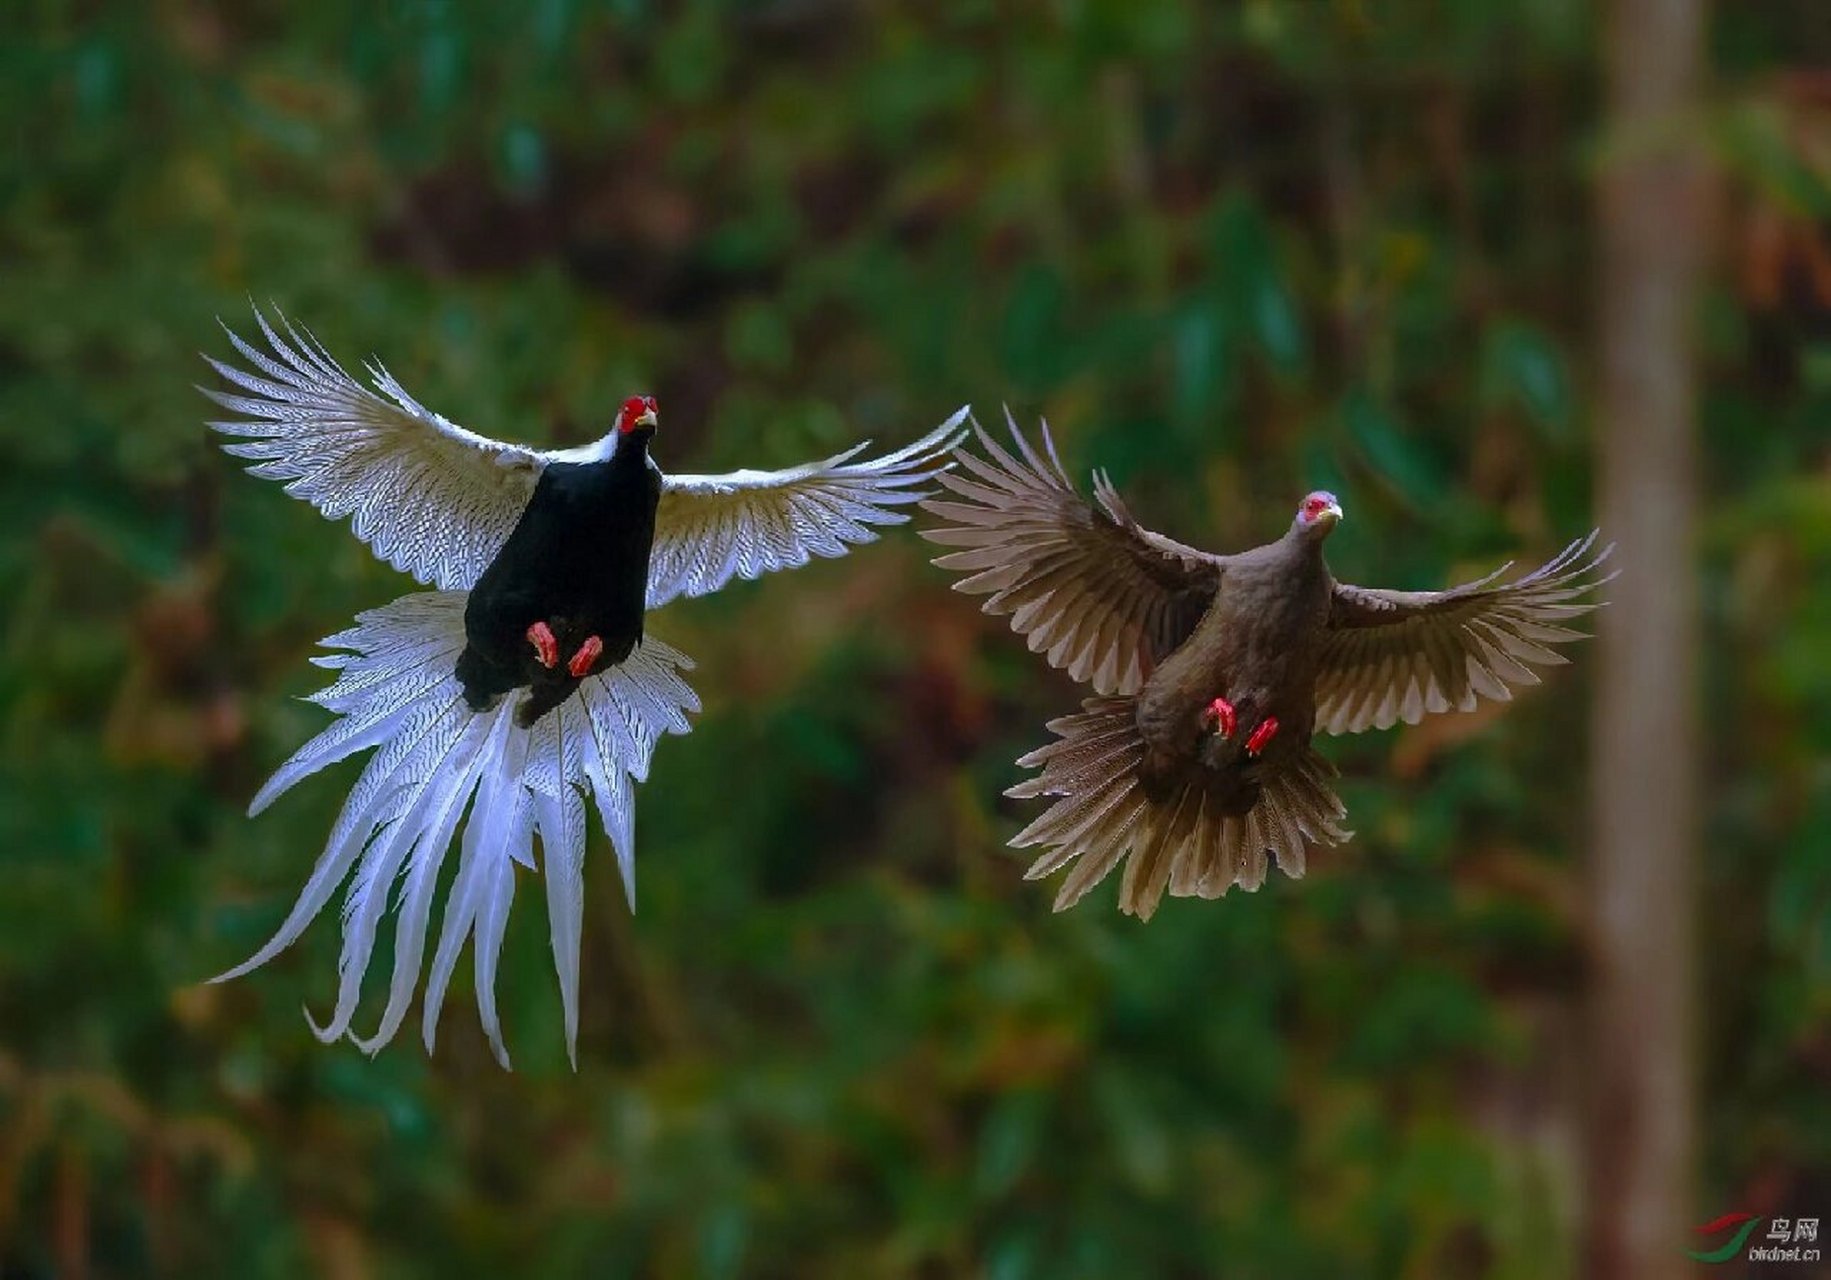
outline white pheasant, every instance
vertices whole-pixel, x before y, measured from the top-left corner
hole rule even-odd
[[[596,802],[633,909],[634,794],[662,734],[686,734],[699,702],[683,677],[692,661],[642,629],[647,609],[875,540],[875,527],[900,523],[962,435],[965,407],[911,445],[874,459],[854,461],[866,446],[785,471],[666,476],[647,455],[659,413],[652,397],[630,397],[603,439],[579,449],[545,452],[487,439],[421,407],[379,364],[369,366],[375,391],[356,380],[311,336],[282,319],[283,336],[256,310],[267,351],[227,331],[249,368],[208,360],[234,390],[203,390],[237,417],[210,425],[237,440],[224,448],[333,519],[344,518],[380,558],[432,587],[358,616],[357,625],[322,642],[333,653],[313,660],[339,674],[314,700],[339,717],[275,772],[250,805],[255,815],[304,777],[356,753],[375,748],[294,908],[267,945],[217,981],[247,973],[292,944],[346,881],[339,988],[332,1016],[312,1029],[326,1043],[346,1035],[371,1054],[390,1040],[406,1018],[422,971],[435,890],[449,848],[464,830],[422,1004],[422,1037],[430,1053],[445,993],[466,939],[472,936],[480,1019],[499,1062],[509,1066],[493,985],[519,864],[533,870],[537,835],[569,1056],[576,1058],[586,792]],[[398,882],[396,938],[387,1002],[373,1035],[351,1030],[379,928]]]

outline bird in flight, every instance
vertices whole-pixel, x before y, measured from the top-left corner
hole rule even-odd
[[[669,476],[649,456],[661,410],[650,395],[626,399],[606,436],[584,447],[548,452],[489,439],[424,408],[377,362],[368,367],[374,389],[353,378],[312,335],[280,317],[279,330],[255,310],[265,349],[223,326],[245,365],[205,358],[231,389],[200,388],[234,417],[210,425],[233,439],[224,449],[351,529],[381,559],[430,587],[358,616],[354,627],[323,640],[336,680],[312,699],[339,717],[281,766],[251,802],[252,816],[304,777],[358,752],[374,748],[295,906],[269,943],[218,981],[255,969],[292,943],[347,879],[338,998],[329,1020],[312,1028],[326,1043],[344,1035],[372,1054],[393,1037],[406,1016],[421,973],[435,888],[450,845],[463,833],[423,1000],[422,1036],[430,1053],[444,996],[465,941],[474,934],[475,982],[482,1024],[499,1062],[508,1067],[493,982],[515,884],[515,863],[533,870],[537,834],[569,1055],[576,1056],[586,792],[595,800],[633,909],[634,795],[660,735],[687,733],[699,702],[681,674],[694,664],[643,627],[648,610],[875,540],[875,527],[900,523],[963,435],[964,408],[909,446],[863,460],[865,446],[786,470]],[[372,1036],[350,1029],[390,894],[399,900],[388,1001]]]
[[[1103,472],[1094,474],[1095,505],[1075,492],[1044,423],[1042,456],[1011,421],[1012,450],[974,426],[985,457],[958,448],[959,469],[938,478],[953,494],[921,503],[942,522],[922,536],[954,550],[934,563],[966,574],[955,589],[986,597],[984,612],[1007,616],[1032,651],[1095,691],[1078,712],[1048,724],[1056,739],[1017,761],[1042,771],[1006,792],[1013,797],[1058,797],[1010,845],[1044,848],[1026,874],[1033,880],[1073,865],[1054,900],[1057,911],[1070,907],[1125,860],[1120,908],[1148,920],[1164,895],[1218,897],[1235,884],[1256,891],[1271,859],[1292,878],[1303,875],[1307,845],[1333,846],[1351,837],[1331,783],[1336,771],[1311,745],[1315,732],[1350,733],[1511,697],[1511,687],[1538,683],[1534,668],[1566,662],[1551,646],[1582,638],[1565,624],[1597,606],[1586,594],[1609,578],[1596,576],[1611,547],[1595,550],[1594,531],[1531,573],[1502,582],[1507,566],[1475,582],[1433,593],[1374,589],[1336,582],[1323,559],[1323,544],[1344,515],[1336,496],[1319,490],[1303,498],[1284,537],[1243,553],[1212,555],[1143,528]]]

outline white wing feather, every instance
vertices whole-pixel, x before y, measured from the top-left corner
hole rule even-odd
[[[895,452],[861,462],[852,461],[869,442],[825,460],[774,472],[744,470],[725,474],[664,476],[650,567],[647,607],[654,610],[681,595],[700,596],[719,589],[735,577],[753,579],[767,572],[806,564],[812,556],[839,557],[852,546],[876,540],[874,527],[904,523],[909,516],[895,509],[923,498],[922,483],[947,468],[944,455],[960,442],[968,409],[963,407],[933,431]]]
[[[250,474],[283,481],[288,493],[312,503],[329,519],[350,518],[353,532],[385,562],[432,586],[468,590],[509,536],[551,455],[470,432],[420,405],[378,362],[367,367],[377,391],[364,386],[339,365],[308,331],[296,329],[281,315],[282,337],[257,308],[254,315],[272,354],[265,353],[224,326],[234,347],[255,372],[205,356],[206,361],[237,391],[199,390],[239,417],[209,424],[240,442],[223,446],[231,455],[251,460]]]

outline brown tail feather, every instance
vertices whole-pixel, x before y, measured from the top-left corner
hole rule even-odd
[[[1250,892],[1261,886],[1268,872],[1268,855],[1293,879],[1304,875],[1306,844],[1337,845],[1353,835],[1339,825],[1346,811],[1328,783],[1337,771],[1313,750],[1266,780],[1259,803],[1243,817],[1216,813],[1209,793],[1194,783],[1155,803],[1145,795],[1136,772],[1146,750],[1136,728],[1133,697],[1099,697],[1085,700],[1082,711],[1047,724],[1058,739],[1020,758],[1018,765],[1041,768],[1040,774],[1006,791],[1011,797],[1062,796],[1009,843],[1014,847],[1047,846],[1025,875],[1034,880],[1074,863],[1053,904],[1058,911],[1073,905],[1129,855],[1121,890],[1120,909],[1148,920],[1166,889],[1174,896],[1219,897],[1236,883]]]

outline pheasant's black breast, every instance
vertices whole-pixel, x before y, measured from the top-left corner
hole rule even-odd
[[[473,587],[465,612],[467,647],[456,668],[471,706],[481,709],[512,689],[534,685],[539,703],[554,706],[578,683],[566,670],[566,658],[594,634],[603,642],[597,670],[624,659],[642,636],[649,562],[661,479],[649,462],[639,433],[623,439],[611,459],[590,463],[549,463],[516,528]],[[562,656],[555,668],[542,667],[526,633],[537,622],[548,623]]]

